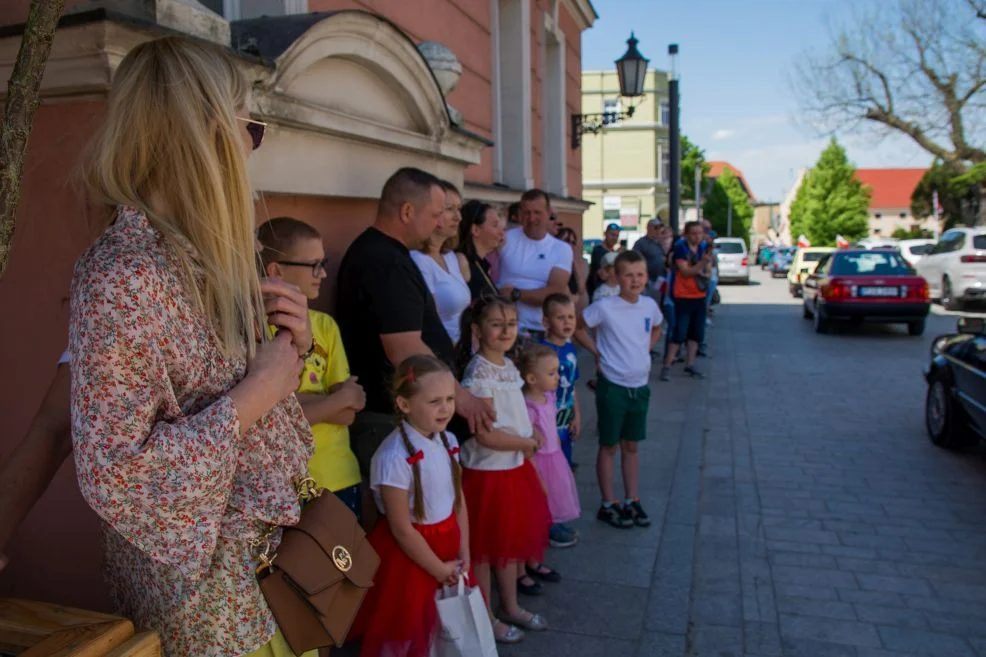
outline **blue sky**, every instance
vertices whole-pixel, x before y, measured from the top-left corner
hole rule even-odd
[[[788,81],[794,62],[805,47],[824,47],[827,41],[826,20],[838,21],[852,17],[853,0],[593,0],[600,18],[583,37],[583,68],[587,70],[612,69],[614,60],[624,54],[631,29],[640,41],[638,48],[655,68],[668,69],[667,45],[678,42],[683,133],[706,150],[707,159],[728,161],[742,170],[759,200],[780,200],[792,185],[797,169],[813,165],[827,139],[797,121],[797,105]],[[905,139],[892,137],[881,140],[868,136],[839,135],[853,162],[859,167],[922,167],[930,164],[931,157]]]

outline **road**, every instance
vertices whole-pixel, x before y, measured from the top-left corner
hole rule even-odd
[[[955,319],[935,312],[924,338],[910,338],[902,327],[871,327],[817,336],[782,282],[755,271],[751,286],[726,286],[710,337],[711,357],[701,362],[710,376],[703,382],[676,375],[669,384],[654,380],[649,439],[642,448],[644,478],[642,500],[656,522],[651,528],[620,531],[594,520],[599,497],[594,483],[592,413],[588,414],[587,438],[576,446],[583,509],[580,546],[550,553],[548,561],[562,572],[565,581],[524,604],[546,616],[553,629],[499,652],[504,656],[763,657],[898,657],[913,655],[986,657],[986,460],[981,450],[955,455],[931,446],[924,432],[922,369],[933,335],[952,329]]]

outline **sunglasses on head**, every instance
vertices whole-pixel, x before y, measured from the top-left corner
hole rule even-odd
[[[263,141],[267,124],[247,117],[237,117],[237,119],[246,122],[246,128],[252,140],[252,149],[256,150],[259,148]]]

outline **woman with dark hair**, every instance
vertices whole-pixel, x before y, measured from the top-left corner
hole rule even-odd
[[[581,312],[588,304],[588,294],[586,289],[587,273],[585,259],[579,254],[578,241],[578,236],[572,228],[562,225],[558,230],[556,237],[571,246],[573,253],[573,262],[572,271],[568,285],[569,293],[576,305],[577,310]]]
[[[470,273],[469,286],[473,301],[485,295],[497,295],[498,290],[490,273],[490,265],[486,257],[500,246],[504,237],[504,229],[503,222],[494,208],[489,204],[472,199],[461,208],[462,220],[459,226],[459,249],[468,262]]]

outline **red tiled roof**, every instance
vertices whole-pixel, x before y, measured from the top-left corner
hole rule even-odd
[[[756,199],[749,184],[746,180],[742,172],[736,167],[725,161],[708,161],[710,168],[708,177],[715,179],[721,176],[724,169],[728,168],[740,181],[747,193],[751,202],[756,202]]]
[[[911,197],[915,188],[927,170],[923,168],[888,168],[884,169],[857,169],[856,178],[871,189],[870,210],[908,208],[911,204]]]

